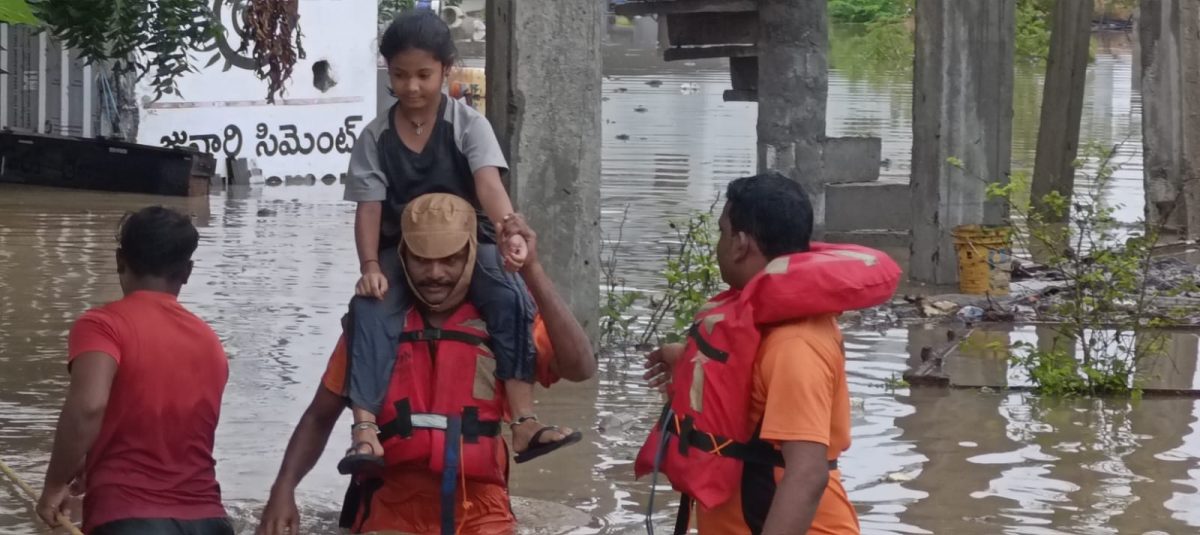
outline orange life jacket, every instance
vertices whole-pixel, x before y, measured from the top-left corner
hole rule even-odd
[[[776,258],[742,290],[729,290],[712,298],[698,313],[687,335],[686,350],[674,365],[669,404],[636,458],[635,471],[638,477],[657,470],[668,477],[674,488],[709,509],[727,502],[742,479],[743,464],[749,462],[783,466],[782,456],[772,445],[757,438],[756,423],[749,420],[752,373],[761,340],[760,327],[789,320],[875,306],[892,298],[902,271],[885,253],[856,245],[812,243],[810,251]]]
[[[452,422],[461,424],[460,474],[469,479],[504,485],[507,481],[507,447],[501,435],[501,422],[506,418],[507,406],[503,383],[495,378],[495,358],[487,346],[486,326],[474,307],[468,303],[462,306],[439,328],[427,328],[421,315],[414,310],[408,314],[391,380],[379,415],[381,443],[385,451],[384,458],[388,465],[423,465],[439,475],[446,469],[447,430]]]

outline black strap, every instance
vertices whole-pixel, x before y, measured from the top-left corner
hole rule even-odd
[[[690,521],[691,511],[694,500],[686,494],[681,494],[680,499],[680,503],[677,515],[676,523],[673,531],[673,535],[684,535],[688,532]]]
[[[786,466],[781,452],[769,443],[757,438],[757,432],[752,440],[745,443],[732,440],[725,437],[696,430],[693,418],[689,416],[681,419],[676,417],[674,424],[666,426],[667,431],[677,435],[681,454],[686,456],[690,447],[716,455],[735,458],[747,463],[770,465],[780,467]],[[829,470],[838,470],[838,460],[828,461]]]
[[[342,509],[339,518],[339,527],[353,530],[357,523],[359,530],[370,515],[373,498],[375,494],[383,485],[383,480],[379,478],[364,479],[355,477],[351,481],[344,497]],[[360,509],[362,513],[360,517],[359,513]]]
[[[479,412],[478,407],[469,406],[463,408],[461,424],[461,435],[465,443],[478,443],[481,431],[483,431],[484,423],[479,420]],[[497,433],[499,429],[499,422],[490,422],[497,426]]]
[[[478,407],[465,407],[461,415],[462,421],[462,435],[465,442],[474,444],[478,442],[480,437],[496,437],[501,435],[502,425],[500,421],[480,420]],[[379,424],[379,430],[378,437],[381,442],[397,437],[404,438],[410,438],[417,427],[413,423],[413,415],[410,400],[406,398],[394,403],[397,416],[394,420]]]
[[[729,354],[711,345],[704,337],[701,331],[700,325],[702,320],[693,324],[689,330],[688,335],[696,344],[699,351],[705,356],[713,360],[724,363],[728,360]]]
[[[400,343],[443,341],[454,341],[477,346],[486,345],[488,341],[486,337],[463,331],[442,329],[430,327],[422,330],[417,330],[407,331],[401,334]]]

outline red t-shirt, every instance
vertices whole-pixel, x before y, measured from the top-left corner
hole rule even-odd
[[[118,364],[100,433],[86,456],[84,512],[85,531],[115,520],[134,518],[200,519],[224,516],[212,452],[222,396],[228,376],[228,362],[217,334],[202,320],[190,313],[170,294],[155,292],[135,292],[116,302],[88,311],[74,324],[69,337],[69,359],[95,351],[112,357]]]

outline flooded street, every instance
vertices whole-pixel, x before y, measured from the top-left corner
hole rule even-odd
[[[116,224],[125,211],[155,202],[193,213],[202,235],[194,273],[180,300],[217,330],[230,357],[230,376],[216,441],[217,472],[227,506],[243,533],[251,533],[295,423],[313,395],[339,331],[338,321],[357,276],[352,232],[353,206],[340,201],[342,187],[320,183],[232,190],[198,200],[0,186],[0,458],[35,486],[40,486],[65,385],[65,336],[74,319],[87,308],[119,298],[114,258]],[[1200,399],[1151,396],[1139,401],[1086,399],[1044,400],[1026,393],[949,389],[887,389],[884,382],[903,373],[928,334],[893,329],[847,332],[846,345],[852,399],[853,446],[840,462],[866,534],[1179,534],[1200,532]],[[709,206],[727,181],[755,171],[755,105],[721,102],[729,78],[724,62],[660,63],[643,27],[612,34],[605,48],[603,159],[603,229],[614,236],[627,206],[619,268],[632,287],[657,288],[669,220]],[[632,458],[656,415],[660,398],[646,390],[639,361],[618,356],[605,359],[597,381],[538,392],[540,417],[587,431],[582,444],[512,470],[518,517],[539,533],[640,533],[650,483],[632,479]],[[1124,141],[1110,200],[1123,206],[1121,219],[1132,222],[1142,214],[1140,108],[1131,89],[1131,47],[1123,34],[1100,41],[1089,75],[1082,139],[1112,144]],[[852,80],[835,64],[830,81],[828,135],[877,135],[883,138],[884,178],[906,180],[911,148],[911,79],[903,72],[876,71]],[[348,442],[340,423],[319,464],[297,491],[307,532],[332,534],[346,482],[333,468]],[[1015,108],[1014,169],[1032,168],[1040,84],[1032,69],[1018,71]],[[0,482],[0,534],[43,533],[14,486]],[[1172,341],[1181,357],[1163,372],[1188,387],[1196,384],[1197,337],[1183,334]],[[970,373],[1019,385],[1002,358],[964,363]],[[659,525],[667,525],[676,497],[659,492]],[[584,514],[577,518],[548,504],[562,504]],[[1034,336],[1027,328],[1011,336]]]

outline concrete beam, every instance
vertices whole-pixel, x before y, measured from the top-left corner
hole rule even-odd
[[[758,50],[757,46],[737,45],[730,45],[726,46],[705,46],[674,48],[665,49],[663,53],[665,61],[671,61],[714,58],[727,57],[734,58],[758,56]]]
[[[593,0],[490,0],[488,4],[487,77],[488,116],[508,157],[510,192],[518,209],[524,212],[539,235],[539,248],[548,271],[575,314],[593,336],[597,331],[599,296],[600,136],[602,4]]]
[[[880,164],[882,156],[882,140],[877,137],[842,137],[842,138],[825,138],[822,153],[822,178],[826,184],[833,184],[867,182],[878,180],[880,173]],[[907,224],[902,228],[909,228]]]
[[[986,199],[985,193],[988,182],[1007,182],[1011,163],[1013,76],[1013,59],[1015,36],[1015,0],[917,0],[914,78],[913,142],[911,207],[913,219],[913,234],[910,276],[917,281],[947,284],[957,281],[957,264],[950,231],[959,224],[1000,224],[1007,218],[1005,203]],[[962,169],[950,163],[951,157],[962,161]]]
[[[753,11],[757,8],[755,0],[669,0],[665,1],[650,1],[630,2],[613,6],[613,11],[618,15],[629,17],[656,14],[685,13],[712,12],[732,12]]]
[[[758,87],[758,57],[739,57],[737,58],[730,58],[729,65],[732,89],[738,91],[749,91],[756,92]]]
[[[667,21],[669,44],[674,47],[689,46],[730,45],[737,44],[752,45],[757,43],[759,34],[757,13],[751,11],[728,13],[691,13],[666,15]]]
[[[893,181],[874,182],[851,184],[831,184],[826,187],[826,209],[825,230],[830,231],[888,230],[905,231],[911,228],[912,223],[909,202],[910,186],[907,182]]]

